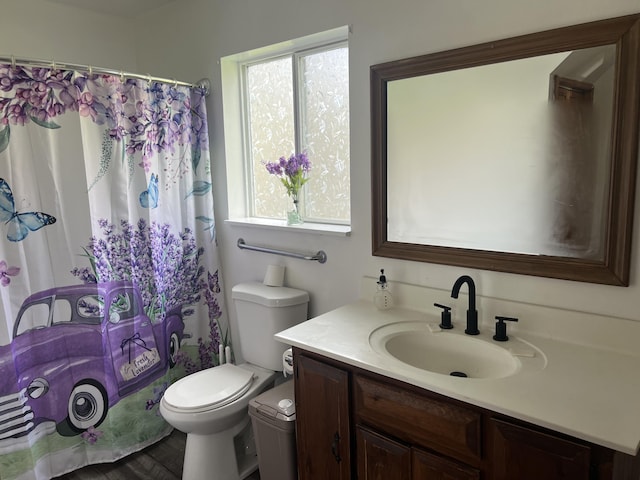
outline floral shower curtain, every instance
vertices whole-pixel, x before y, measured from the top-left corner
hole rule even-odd
[[[171,431],[158,412],[158,401],[169,384],[185,374],[218,364],[219,345],[229,345],[215,238],[204,90],[108,75],[0,64],[0,477],[4,479],[47,479],[91,463],[112,461],[155,442]]]

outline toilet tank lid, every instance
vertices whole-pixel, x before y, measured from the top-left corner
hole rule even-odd
[[[309,297],[308,292],[301,290],[288,287],[268,286],[258,282],[248,282],[235,285],[232,289],[232,298],[252,302],[271,307],[283,307],[297,305],[309,302]]]

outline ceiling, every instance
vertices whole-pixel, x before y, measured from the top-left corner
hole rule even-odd
[[[149,10],[155,9],[178,0],[47,0],[52,3],[71,6],[99,13],[109,14],[122,17],[132,17]]]

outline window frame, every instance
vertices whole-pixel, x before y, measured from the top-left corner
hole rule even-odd
[[[255,168],[252,153],[247,92],[247,69],[252,66],[284,58],[291,58],[292,64],[293,114],[295,151],[300,151],[303,140],[304,110],[303,112],[304,79],[301,73],[301,63],[305,57],[317,53],[343,48],[349,49],[348,28],[347,26],[277,45],[230,56],[221,59],[223,82],[223,96],[227,174],[227,196],[229,204],[229,218],[226,222],[265,227],[276,227],[283,226],[283,220],[255,216],[254,187],[253,177]],[[351,230],[352,214],[351,204],[349,204],[349,220],[341,220],[307,219],[301,226],[285,226],[293,229],[315,230],[342,235],[349,235]],[[238,189],[240,179],[242,182],[241,193],[233,191]],[[235,108],[235,120],[231,109]],[[229,76],[235,74],[235,81]],[[235,124],[235,128],[228,127]]]

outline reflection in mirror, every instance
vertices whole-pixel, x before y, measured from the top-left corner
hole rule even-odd
[[[628,285],[628,278],[638,142],[640,90],[640,15],[633,15],[371,66],[372,133],[373,255],[617,285]]]
[[[459,70],[392,81],[387,84],[387,152],[392,161],[387,163],[388,205],[388,239],[392,241],[541,255],[554,255],[604,260],[604,232],[609,176],[609,150],[612,116],[615,44],[572,52],[565,52]]]

